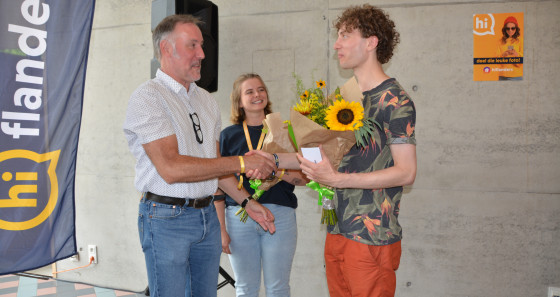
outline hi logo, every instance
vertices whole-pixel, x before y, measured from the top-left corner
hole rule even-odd
[[[486,35],[495,35],[494,29],[495,25],[495,20],[493,15],[491,14],[479,14],[473,16],[473,34],[481,36]]]
[[[10,150],[8,151],[0,152],[0,229],[11,230],[25,230],[33,228],[45,221],[51,214],[55,208],[58,200],[58,182],[56,174],[56,169],[61,150],[40,154],[27,150]]]

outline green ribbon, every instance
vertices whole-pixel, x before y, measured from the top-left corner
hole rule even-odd
[[[314,181],[310,181],[310,182],[306,184],[306,186],[319,193],[319,196],[318,205],[322,205],[322,201],[324,197],[327,199],[332,200],[334,195],[334,191],[333,190],[323,186],[318,183]]]
[[[262,182],[260,179],[256,179],[252,180],[249,180],[250,186],[251,188],[255,190],[255,193],[251,196],[253,196],[253,198],[257,199],[262,196],[262,194],[266,191],[264,190],[260,190],[258,189]]]
[[[251,188],[255,190],[254,194],[252,196],[253,199],[258,200],[262,195],[265,191],[266,190],[261,190],[257,189],[262,185],[262,181],[259,179],[255,179],[253,180],[249,180],[250,186]],[[248,215],[245,209],[243,208],[239,208],[235,215],[239,215],[240,217],[240,221],[244,223],[245,223],[248,217]]]

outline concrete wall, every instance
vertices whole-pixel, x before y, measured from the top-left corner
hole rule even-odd
[[[400,218],[404,230],[403,253],[397,281],[397,296],[546,296],[548,285],[560,286],[560,124],[560,100],[558,84],[560,80],[560,1],[418,1],[379,0],[371,3],[385,8],[395,21],[402,41],[386,72],[400,81],[417,105],[418,174],[416,183],[407,189],[402,201]],[[98,245],[99,263],[93,267],[59,275],[64,279],[140,291],[146,286],[144,262],[137,237],[136,223],[138,194],[133,187],[134,160],[127,147],[121,128],[129,95],[141,83],[149,78],[149,63],[152,56],[150,33],[150,0],[97,0],[89,59],[77,172],[76,194],[78,246],[85,249],[89,243]],[[274,109],[287,118],[289,108],[295,101],[293,71],[300,75],[308,87],[317,79],[325,79],[331,91],[350,77],[352,73],[339,68],[332,47],[336,36],[331,24],[344,7],[363,1],[308,0],[215,0],[220,16],[219,90],[214,94],[221,106],[224,127],[229,125],[229,93],[235,76],[245,72],[258,72],[268,84]],[[472,82],[472,17],[474,13],[525,12],[525,55],[524,77],[522,82]],[[298,188],[298,242],[291,282],[293,296],[328,296],[322,256],[325,228],[319,224],[320,210],[316,204],[316,195],[304,188]],[[67,260],[58,262],[58,270],[74,267],[77,263]],[[219,296],[233,296],[233,289],[229,286],[219,290]],[[224,255],[221,265],[231,272],[228,259]],[[81,253],[84,263],[87,254]]]

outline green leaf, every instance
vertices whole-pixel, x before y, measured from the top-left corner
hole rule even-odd
[[[361,127],[357,130],[355,130],[355,134],[356,142],[358,147],[361,148],[365,147],[368,143],[368,141],[372,136],[375,130],[375,126],[379,127],[381,130],[381,126],[372,118],[368,118],[368,119],[363,120],[363,126]]]

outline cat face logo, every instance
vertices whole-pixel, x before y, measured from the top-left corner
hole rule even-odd
[[[58,200],[58,182],[56,174],[56,169],[61,150],[40,154],[27,150],[10,150],[8,151],[0,152],[0,165],[4,162],[12,162],[6,166],[0,166],[0,229],[11,230],[25,230],[33,228],[44,222],[51,214],[55,208]],[[26,170],[16,169],[15,174],[2,168],[5,167],[15,167],[16,161],[18,165],[23,163],[31,166],[25,166]],[[42,180],[39,176],[48,175],[48,180],[44,186],[45,190],[38,191],[38,184]],[[12,214],[17,212],[24,215],[19,216],[25,219],[18,220],[6,218],[7,213]],[[39,172],[39,168],[46,168],[46,173]],[[50,160],[50,163],[44,163]]]

